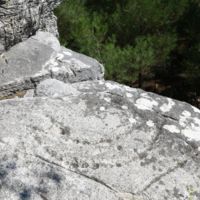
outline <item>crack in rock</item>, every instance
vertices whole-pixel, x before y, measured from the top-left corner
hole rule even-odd
[[[145,193],[145,191],[146,191],[154,184],[158,182],[163,178],[171,173],[176,171],[177,169],[182,168],[186,165],[187,161],[188,160],[185,160],[181,162],[176,163],[178,164],[172,168],[170,168],[165,172],[156,177],[152,180],[145,186],[139,191],[135,193],[138,195]]]
[[[120,193],[117,190],[105,183],[101,180],[98,179],[98,178],[90,176],[84,174],[79,171],[74,171],[68,168],[66,168],[63,166],[47,159],[42,157],[43,156],[37,155],[31,155],[33,156],[37,158],[38,158],[44,162],[48,163],[50,165],[54,165],[65,170],[75,174],[80,175],[80,176],[85,178],[96,182],[97,183],[102,185],[110,190],[114,191],[115,192]]]

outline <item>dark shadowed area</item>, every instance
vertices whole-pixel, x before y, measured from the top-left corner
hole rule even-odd
[[[137,87],[180,100],[188,102],[200,108],[200,28],[199,24],[200,18],[200,6],[198,0],[170,0],[166,1],[160,0],[78,0],[65,0],[55,12],[58,18],[58,22],[60,37],[60,41],[67,47],[85,54],[94,57],[104,64],[106,69],[106,78],[110,80],[114,80],[130,86]]]

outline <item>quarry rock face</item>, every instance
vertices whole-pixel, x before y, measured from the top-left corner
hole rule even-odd
[[[35,26],[30,26],[33,31],[31,35],[27,34],[28,39],[15,45],[0,55],[0,200],[169,200],[200,200],[200,110],[186,103],[178,101],[109,81],[104,80],[104,70],[102,65],[94,59],[61,46],[55,35],[56,31],[38,31],[32,35],[36,31]],[[29,14],[39,16],[39,9],[42,4],[46,12],[44,24],[55,22],[52,13],[52,8],[60,1],[22,1],[4,1],[0,0],[0,11],[4,10],[5,14],[0,18],[5,21],[11,17],[10,12],[5,6],[17,5],[14,17],[20,15],[20,11],[30,8]],[[24,37],[24,31],[20,34],[14,33],[18,38]],[[20,19],[14,27],[22,27]],[[3,49],[5,44],[0,34]],[[15,43],[7,42],[11,46]]]
[[[61,0],[4,0],[0,0],[0,53],[17,43],[18,43],[27,38],[35,34],[37,30],[44,30],[53,33],[54,35],[58,35],[57,28],[56,18],[53,13],[53,9],[59,4]]]

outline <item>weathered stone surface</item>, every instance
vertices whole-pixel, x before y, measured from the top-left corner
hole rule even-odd
[[[11,95],[17,91],[21,91],[34,88],[40,81],[50,77],[55,78],[61,80],[65,82],[76,82],[88,80],[95,80],[102,79],[104,74],[102,65],[95,60],[86,56],[72,51],[63,47],[61,47],[59,42],[56,37],[51,34],[47,32],[43,32],[39,31],[36,35],[23,42],[18,44],[13,47],[8,51],[0,55],[0,98],[6,96]]]
[[[140,90],[103,80],[103,66],[95,60],[62,47],[56,37],[57,33],[55,17],[52,12],[55,6],[59,4],[60,0],[0,0],[0,99],[10,98],[14,99],[0,101],[0,200],[112,200],[200,200],[200,110],[187,104]],[[19,43],[6,52],[4,51],[17,43]]]
[[[142,200],[182,200],[189,199],[196,200],[200,199],[200,110],[187,104],[140,90],[131,88],[112,82],[102,81],[89,81],[70,84],[51,79],[40,83],[35,90],[34,96],[15,100],[5,100],[0,102],[0,182],[1,186],[0,193],[0,199],[23,200],[38,200],[95,199]]]
[[[15,44],[20,42],[35,34],[37,30],[42,30],[53,33],[54,35],[58,35],[56,18],[53,13],[53,9],[62,1],[60,0],[0,0],[0,53],[7,49]]]

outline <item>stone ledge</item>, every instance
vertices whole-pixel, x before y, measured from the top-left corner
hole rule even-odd
[[[35,87],[41,80],[48,78],[55,78],[63,81],[64,82],[77,82],[89,80],[96,80],[103,79],[104,71],[102,65],[94,59],[70,50],[60,46],[60,45],[56,37],[51,34],[47,32],[38,32],[36,35],[23,42],[18,44],[13,47],[8,51],[0,55],[0,97],[11,95],[17,91],[21,91],[31,89]]]

